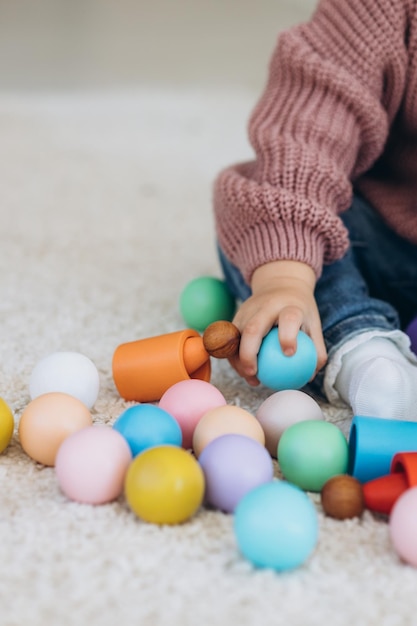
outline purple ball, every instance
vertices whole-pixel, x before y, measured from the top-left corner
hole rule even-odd
[[[241,498],[254,488],[272,480],[274,473],[273,462],[269,453],[263,445],[251,438],[238,434],[225,434],[211,441],[203,450],[199,458],[199,462],[204,472],[206,485],[205,492],[205,503],[215,508],[228,513],[233,513]]]
[[[409,337],[411,341],[411,349],[416,355],[417,353],[417,317],[410,322],[406,329],[406,333]]]

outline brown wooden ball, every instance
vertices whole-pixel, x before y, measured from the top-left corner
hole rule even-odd
[[[240,331],[232,322],[220,320],[212,323],[205,330],[203,334],[203,343],[206,350],[210,355],[216,358],[229,358],[238,353],[240,341]]]
[[[346,475],[337,475],[328,480],[324,485],[321,491],[321,501],[324,512],[329,516],[340,520],[357,517],[361,516],[365,508],[365,504],[362,486],[360,482],[352,476]]]

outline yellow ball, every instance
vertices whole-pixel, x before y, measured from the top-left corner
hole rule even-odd
[[[164,445],[150,448],[139,454],[132,462],[127,472],[125,483],[125,495],[131,509],[144,521],[157,524],[178,524],[184,522],[196,513],[203,500],[205,487],[204,475],[202,469],[194,457],[188,452],[182,448],[170,445]]]
[[[14,428],[14,420],[13,415],[11,410],[4,400],[0,397],[0,453],[6,449],[10,442],[13,434]]]

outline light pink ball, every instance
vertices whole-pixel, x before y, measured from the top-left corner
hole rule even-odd
[[[182,446],[186,449],[192,448],[193,436],[194,431],[198,423],[204,414],[211,409],[226,405],[226,400],[223,395],[215,386],[208,382],[197,379],[191,379],[178,382],[169,388],[162,396],[159,403],[159,407],[171,414],[178,422],[181,428],[183,436],[183,441]]]
[[[96,425],[81,429],[65,439],[58,451],[55,464],[55,470],[59,485],[63,493],[70,499],[81,503],[94,504],[103,504],[115,500],[123,492],[125,474],[132,459],[132,455],[128,443],[121,434],[112,428],[107,426]]]
[[[256,417],[260,423],[265,433],[265,444],[271,455],[275,458],[277,457],[277,447],[280,438],[286,428],[300,421],[313,420],[323,420],[324,416],[319,404],[310,396],[304,392],[297,390],[283,390],[275,393],[268,397],[259,407],[256,413]]]
[[[413,487],[404,492],[398,499],[394,505],[390,515],[389,524],[389,530],[392,543],[394,548],[399,556],[406,562],[413,566],[417,567],[417,487]]]

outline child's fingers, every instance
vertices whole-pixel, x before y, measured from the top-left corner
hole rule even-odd
[[[280,311],[278,319],[279,335],[279,340],[283,353],[287,356],[291,356],[295,354],[297,347],[297,335],[303,323],[303,311],[299,308],[295,306],[287,306]]]

